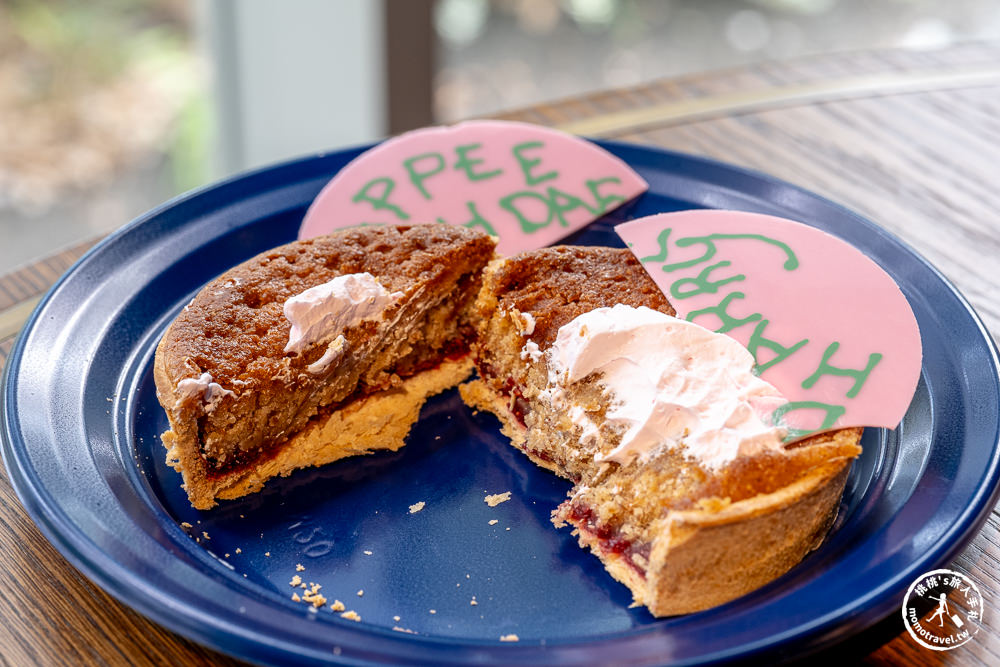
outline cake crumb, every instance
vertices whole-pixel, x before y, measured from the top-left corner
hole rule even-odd
[[[393,626],[392,629],[394,631],[410,634],[416,634],[416,632],[410,629],[404,628],[397,626]]]
[[[342,612],[346,610],[345,605],[339,600],[335,599],[333,603],[330,606],[332,611],[337,612]]]
[[[305,570],[306,569],[303,565],[299,564],[296,564],[295,568],[297,572],[301,572]]]
[[[357,591],[357,595],[358,597],[362,597],[364,595],[364,591],[365,590],[361,589]]]
[[[298,587],[302,582],[301,577],[298,575],[294,575],[292,579],[290,580],[289,585],[294,587]]]
[[[484,498],[484,502],[490,507],[494,507],[511,499],[511,492],[508,491],[503,493],[488,495]]]
[[[265,557],[270,557],[270,552],[268,551],[264,553]]]
[[[184,521],[179,525],[186,530],[189,530],[194,527],[188,522]]]
[[[326,605],[327,600],[319,591],[322,587],[320,584],[310,583],[310,588],[307,592],[303,594],[302,599],[317,608]]]
[[[237,554],[243,553],[242,552],[241,548],[236,548],[235,551],[236,555]]]
[[[532,362],[536,362],[537,363],[543,354],[536,342],[529,339],[521,350],[519,355],[522,360],[526,360],[530,358]]]
[[[409,506],[409,513],[412,514],[419,512],[425,507],[425,501],[420,501],[416,503]]]
[[[211,539],[209,535],[206,531],[202,531],[202,535],[206,540],[210,540]]]
[[[374,553],[370,550],[365,550],[362,552],[366,555],[371,555]]]
[[[392,617],[395,622],[399,622],[401,619],[401,617],[397,615],[396,615]]]
[[[354,621],[359,622],[361,621],[361,617],[354,610],[350,610],[342,613],[339,615],[343,618]]]
[[[298,594],[298,593],[293,593],[291,597],[292,600],[298,602],[302,600]]]
[[[519,641],[518,635],[513,633],[508,634],[500,636],[500,641],[505,642],[515,642]]]
[[[488,522],[490,526],[495,525],[499,522],[498,521],[497,519],[493,519]]]
[[[529,336],[534,333],[536,325],[536,320],[530,313],[517,311],[513,311],[518,317],[519,321],[515,323],[519,324],[520,333],[526,336]]]
[[[477,606],[478,604],[477,600],[476,599],[474,595],[470,601],[470,606]]]
[[[431,614],[436,614],[436,610],[434,609],[430,609],[429,612]]]

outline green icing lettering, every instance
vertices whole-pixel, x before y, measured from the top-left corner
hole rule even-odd
[[[501,169],[483,172],[474,171],[475,168],[483,163],[484,159],[470,157],[468,153],[482,148],[482,143],[476,143],[472,144],[460,145],[455,148],[458,158],[454,165],[454,168],[464,170],[468,179],[473,182],[492,178],[500,175],[503,173]]]
[[[730,266],[731,261],[722,261],[706,267],[696,277],[679,279],[671,284],[670,291],[673,296],[678,299],[683,299],[705,293],[714,294],[723,286],[733,282],[745,280],[746,276],[742,274],[714,281],[709,280],[710,273],[714,270]],[[690,285],[691,289],[682,291],[684,287]]]
[[[467,222],[463,223],[463,226],[469,228],[476,227],[480,227],[488,234],[495,237],[498,235],[490,223],[481,216],[477,209],[474,201],[468,201],[467,206],[472,217],[472,219]]]
[[[550,186],[547,190],[548,198],[548,204],[551,210],[558,219],[561,226],[565,227],[569,224],[565,218],[565,214],[578,208],[583,207],[591,214],[598,214],[601,212],[592,208],[581,199]]]
[[[788,413],[796,410],[811,409],[823,410],[825,414],[823,421],[817,429],[797,429],[789,428],[786,441],[811,432],[825,430],[833,427],[836,422],[846,411],[846,407],[815,401],[790,401],[774,410],[771,416],[772,425],[785,426],[785,417]]]
[[[432,176],[441,172],[445,167],[445,159],[440,153],[434,152],[428,152],[404,160],[403,165],[407,172],[412,183],[421,193],[425,199],[430,200],[431,196],[424,186],[424,181]],[[429,159],[434,160],[434,164],[429,170],[419,171],[415,168],[416,163]]]
[[[879,353],[871,353],[865,368],[860,370],[840,368],[829,364],[829,360],[839,348],[839,342],[835,341],[828,346],[822,356],[819,366],[814,373],[803,381],[801,387],[808,389],[815,385],[819,378],[825,375],[852,377],[855,381],[852,387],[845,395],[849,398],[856,397],[872,371],[884,356]]]
[[[543,195],[530,191],[520,191],[504,197],[500,200],[499,205],[504,209],[513,214],[517,219],[523,232],[527,234],[533,233],[545,227],[550,224],[553,217],[553,212],[549,204],[549,200]],[[545,205],[547,216],[544,221],[537,221],[529,220],[526,216],[515,204],[517,200],[533,199],[541,201]]]
[[[696,237],[687,237],[676,242],[677,247],[685,247],[703,243],[706,252],[699,258],[663,266],[661,270],[668,272],[691,267],[712,258],[717,253],[716,241],[725,240],[755,240],[774,245],[784,251],[787,257],[783,265],[785,269],[791,271],[798,267],[799,262],[795,254],[789,246],[783,242],[763,235],[755,234],[711,234],[706,236]],[[665,254],[665,245],[662,250]]]
[[[755,372],[758,376],[771,367],[783,361],[809,342],[809,339],[803,339],[789,347],[784,346],[779,343],[764,336],[764,330],[770,321],[764,318],[755,327],[747,343],[747,348],[756,360]],[[767,362],[761,364],[758,350],[762,347],[766,348],[775,353],[775,357]]]
[[[695,318],[704,315],[715,315],[721,322],[721,327],[715,330],[718,333],[725,333],[745,324],[762,318],[761,313],[756,313],[744,318],[738,318],[731,315],[726,311],[731,301],[737,298],[743,299],[747,296],[743,293],[738,291],[728,294],[718,305],[698,310],[692,311],[687,315],[686,319],[693,322]]]
[[[525,178],[526,185],[531,186],[536,185],[542,182],[558,177],[558,172],[554,171],[550,171],[537,176],[532,174],[532,170],[542,162],[540,158],[531,159],[524,156],[522,152],[530,149],[543,148],[544,144],[540,141],[530,141],[513,146],[512,151],[515,158],[517,159]]]
[[[639,260],[642,263],[657,262],[663,262],[667,259],[668,253],[667,245],[670,233],[672,232],[672,228],[666,228],[659,233],[657,237],[657,243],[659,247],[659,253],[657,254],[644,257]]]
[[[609,183],[620,184],[621,180],[617,177],[609,177],[598,179],[588,179],[585,183],[595,202],[596,213],[603,213],[611,209],[615,205],[621,202],[625,201],[625,197],[618,194],[606,194],[602,195],[599,191],[600,186]]]
[[[365,184],[359,192],[352,197],[353,203],[359,203],[363,201],[370,203],[375,210],[390,210],[401,220],[408,220],[410,216],[397,206],[388,201],[389,197],[395,186],[395,182],[390,177],[383,177],[374,179]],[[381,192],[374,196],[369,192],[379,185],[382,186]]]

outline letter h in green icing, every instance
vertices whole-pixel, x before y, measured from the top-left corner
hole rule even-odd
[[[823,353],[820,363],[816,371],[802,382],[801,386],[806,389],[811,388],[824,375],[844,376],[853,378],[855,382],[845,395],[849,398],[855,398],[858,394],[874,369],[884,356],[879,353],[870,353],[865,369],[847,369],[834,366],[828,362],[839,348],[840,344],[835,341],[830,344]]]

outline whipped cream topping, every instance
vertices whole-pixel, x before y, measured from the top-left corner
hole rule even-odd
[[[199,378],[187,378],[179,381],[176,388],[178,397],[175,403],[175,409],[192,400],[196,400],[201,403],[206,413],[212,412],[226,395],[235,395],[232,391],[224,388],[213,380],[211,373],[203,372]]]
[[[536,319],[529,313],[522,312],[519,313],[520,319],[520,332],[524,335],[529,335],[533,334],[536,326]]]
[[[533,340],[528,340],[520,351],[520,358],[523,360],[531,359],[532,362],[538,362],[543,355],[543,354],[538,345]]]
[[[619,304],[611,308],[601,308],[585,313],[559,329],[556,340],[546,354],[549,368],[549,397],[556,402],[564,400],[564,389],[596,372],[601,374],[599,381],[611,400],[605,416],[609,423],[625,428],[620,444],[601,459],[623,464],[663,447],[685,446],[685,452],[707,467],[717,469],[740,456],[781,449],[786,430],[770,425],[770,414],[787,400],[771,385],[753,374],[754,359],[747,349],[732,338],[645,307],[635,308]],[[585,440],[596,436],[596,426],[583,410],[570,411],[570,418],[584,429]]]
[[[339,276],[326,283],[312,287],[290,298],[284,303],[283,312],[292,325],[284,352],[300,353],[309,346],[326,340],[339,334],[347,328],[366,320],[381,320],[385,309],[403,296],[402,292],[391,293],[368,272]]]

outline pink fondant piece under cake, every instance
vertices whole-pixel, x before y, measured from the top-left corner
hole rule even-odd
[[[299,232],[299,239],[313,238],[340,228],[362,225],[444,223],[477,227],[499,238],[498,250],[503,256],[550,245],[645,191],[649,185],[624,162],[592,143],[558,131],[524,123],[496,121],[471,121],[452,126],[415,130],[382,143],[354,159],[324,187],[307,211]]]
[[[910,404],[921,371],[922,351],[918,325],[906,299],[890,276],[867,256],[849,244],[814,227],[772,216],[734,211],[696,210],[650,216],[619,225],[615,228],[682,317],[735,338],[754,354],[760,376],[781,391],[791,403],[774,413],[776,421],[788,426],[792,435],[851,426],[896,427]]]

